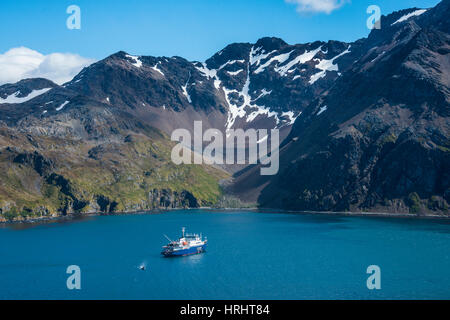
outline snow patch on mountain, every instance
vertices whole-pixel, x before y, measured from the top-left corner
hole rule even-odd
[[[192,104],[192,101],[190,96],[187,90],[187,87],[191,78],[191,74],[189,71],[189,77],[186,82],[184,86],[181,87],[182,89],[183,94],[187,99],[190,104]]]
[[[249,92],[250,84],[250,75],[248,69],[246,81],[241,91],[235,90],[236,89],[230,90],[222,86],[225,93],[225,97],[229,106],[229,112],[228,119],[226,125],[227,130],[231,129],[235,122],[237,118],[246,118],[246,122],[250,122],[260,115],[265,115],[270,118],[270,117],[274,117],[277,124],[279,123],[278,114],[279,113],[271,111],[269,108],[252,103],[253,102]],[[239,106],[231,101],[230,96],[233,93],[237,93],[244,100],[243,104]],[[247,109],[252,111],[247,115]],[[270,92],[264,91],[265,94],[269,94]]]
[[[70,101],[66,101],[54,110],[59,111],[63,109]]]
[[[256,101],[263,97],[267,95],[270,95],[272,92],[272,90],[268,91],[266,89],[262,89],[261,92],[261,94],[255,99],[252,100],[255,101]]]
[[[299,64],[303,64],[310,60],[314,58],[316,54],[320,51],[322,47],[310,51],[306,50],[305,51],[305,52],[289,62],[285,65],[278,67],[275,68],[275,71],[279,73],[282,76],[286,76],[289,71],[290,74],[293,70],[289,70],[296,65]]]
[[[209,69],[206,64],[207,63],[196,63],[198,64],[194,64],[195,68],[205,76],[205,77],[210,78],[216,78],[217,72],[217,70],[215,69]],[[196,65],[199,64],[200,64],[200,66]]]
[[[327,111],[327,106],[323,106],[323,108],[322,106],[317,114],[317,116],[318,116],[324,112]]]
[[[268,53],[265,53],[265,50],[261,47],[256,48],[258,49],[254,49],[254,47],[251,48],[250,56],[249,60],[251,65],[257,64],[255,65],[258,66],[259,66],[262,59],[263,60],[265,59],[269,56],[276,52],[276,50],[274,50]]]
[[[233,61],[229,61],[224,64],[223,65],[219,67],[219,71],[220,70],[224,68],[229,65],[232,65],[236,63],[245,63],[245,60],[231,60]]]
[[[256,109],[256,110],[247,115],[246,122],[251,122],[261,115],[265,115],[269,118],[273,117],[278,125],[280,121],[278,117],[278,113],[270,110],[270,108],[264,106],[252,105],[249,107],[253,109],[257,108]]]
[[[182,87],[183,95],[186,97],[189,103],[193,103],[192,102],[191,98],[187,90],[187,84],[183,86]]]
[[[131,59],[135,62],[131,64],[139,69],[142,65],[142,61],[139,58],[138,56],[135,56],[129,55],[127,53],[126,57]]]
[[[344,55],[349,53],[350,51],[351,45],[349,45],[349,46],[345,51],[340,54],[329,60],[324,59],[324,60],[315,59],[315,61],[319,61],[319,64],[314,68],[321,70],[321,71],[311,76],[309,83],[309,84],[313,84],[320,79],[326,76],[326,72],[329,71],[339,71],[338,65],[333,63],[335,62],[334,61]]]
[[[287,111],[289,112],[284,112],[280,115],[283,117],[287,117],[289,119],[286,124],[289,125],[293,125],[296,120],[301,114],[301,111],[296,117],[293,111]]]
[[[21,94],[20,90],[8,96],[4,99],[0,97],[0,104],[5,103],[16,104],[25,102],[30,100],[50,90],[52,88],[43,88],[45,89],[34,90],[24,97],[17,97]]]
[[[222,87],[223,90],[225,94],[225,98],[227,102],[229,107],[228,113],[228,119],[226,125],[227,130],[232,128],[233,125],[235,121],[238,117],[241,118],[245,117],[246,113],[246,111],[238,106],[231,102],[230,97],[229,99],[231,93],[238,92],[237,90],[229,90],[225,87]]]
[[[245,119],[246,122],[251,122],[261,115],[274,119],[279,126],[280,122],[280,114],[263,105],[256,104],[256,101],[267,95],[269,95],[273,92],[265,89],[262,89],[257,97],[253,100],[250,94],[250,66],[255,64],[259,66],[255,73],[261,72],[272,63],[276,61],[280,64],[286,62],[293,51],[275,56],[271,58],[265,63],[261,65],[260,61],[266,59],[276,51],[265,53],[261,47],[255,50],[252,46],[249,56],[247,67],[247,76],[241,90],[227,88],[222,82],[219,76],[218,71],[226,66],[238,63],[245,63],[245,60],[232,60],[227,62],[217,69],[209,69],[205,63],[195,62],[194,67],[205,77],[213,80],[215,88],[218,90],[222,89],[224,93],[226,101],[228,105],[228,118],[226,124],[227,130],[231,129],[238,118]],[[295,121],[294,112],[289,112],[285,114],[289,120],[284,120],[290,125]],[[246,71],[241,69],[237,71],[226,71],[231,75],[236,75]],[[235,99],[237,95],[240,99]],[[302,61],[299,57],[298,61]]]
[[[219,90],[221,85],[221,81],[217,79],[215,80],[214,81],[214,87],[218,90]]]
[[[372,60],[369,62],[372,63],[379,59],[383,56],[385,55],[386,51],[384,51]]]
[[[235,76],[244,71],[245,70],[241,69],[239,70],[231,72],[233,71],[227,71],[227,73],[231,76]]]
[[[271,58],[265,63],[259,66],[254,72],[256,74],[258,74],[264,71],[266,67],[270,66],[273,62],[277,62],[277,66],[279,64],[283,64],[284,62],[288,60],[291,54],[294,50],[291,51],[287,53],[281,54]]]
[[[194,65],[197,70],[203,74],[203,76],[209,79],[213,79],[214,81],[214,87],[218,90],[219,90],[221,85],[221,81],[218,76],[217,74],[217,70],[215,69],[209,69],[206,64],[207,63],[200,63],[198,62],[194,64]],[[197,65],[200,64],[200,66]]]
[[[158,64],[160,64],[160,62],[159,62],[154,65],[156,66],[151,67],[152,69],[159,73],[163,76],[165,76],[165,74],[158,68]]]
[[[417,10],[403,16],[399,19],[393,23],[392,22],[392,26],[396,24],[401,23],[408,20],[413,17],[415,16],[419,16],[426,12],[428,10],[424,9],[419,9],[421,10]]]

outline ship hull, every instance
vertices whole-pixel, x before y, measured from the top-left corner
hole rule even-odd
[[[166,257],[174,257],[185,256],[203,253],[204,252],[206,251],[206,244],[202,244],[204,245],[190,247],[190,248],[178,250],[170,251],[164,251],[160,253]]]

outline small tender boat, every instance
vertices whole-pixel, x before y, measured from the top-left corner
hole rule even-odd
[[[178,240],[174,241],[164,235],[170,242],[165,246],[163,246],[163,251],[160,253],[166,257],[183,256],[202,253],[206,251],[207,239],[203,239],[202,235],[194,234],[185,234],[185,229],[183,226],[182,231],[182,236]]]

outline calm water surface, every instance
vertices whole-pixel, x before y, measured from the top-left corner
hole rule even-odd
[[[46,223],[24,228],[1,226],[0,231],[0,299],[280,299],[450,299],[450,222],[425,220],[385,218],[373,218],[243,212],[216,212],[195,210],[191,211],[177,211],[161,214],[109,216],[90,217],[79,221]],[[161,246],[167,242],[163,234],[173,238],[178,237],[182,226],[186,226],[188,232],[201,232],[209,238],[208,251],[204,254],[180,258],[161,258]],[[81,290],[68,290],[66,286],[66,267],[77,264],[81,269]],[[369,291],[366,286],[368,265],[378,265],[381,269],[381,290]],[[139,270],[139,265],[146,265],[146,271]]]

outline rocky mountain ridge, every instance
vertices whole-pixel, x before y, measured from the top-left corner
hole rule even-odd
[[[280,173],[272,177],[261,177],[258,166],[249,166],[238,173],[226,191],[244,201],[266,207],[294,210],[335,211],[374,211],[425,213],[448,211],[449,137],[448,125],[449,101],[449,26],[447,16],[449,1],[445,0],[431,10],[414,8],[396,12],[381,19],[382,30],[372,30],[368,38],[349,43],[334,41],[290,45],[277,38],[263,38],[254,43],[237,43],[229,45],[204,62],[192,62],[180,57],[134,56],[122,51],[114,54],[85,68],[69,82],[59,86],[45,79],[29,79],[0,87],[0,154],[1,162],[0,207],[4,215],[12,210],[37,215],[59,215],[99,211],[108,212],[144,210],[155,208],[195,207],[235,201],[223,201],[224,193],[219,183],[230,175],[220,169],[208,166],[175,166],[170,160],[170,134],[174,129],[183,128],[192,131],[194,121],[202,120],[204,129],[279,129],[284,140],[280,154]]]
[[[346,72],[338,79],[328,92],[311,103],[297,120],[280,153],[280,173],[273,177],[259,177],[255,167],[242,173],[236,180],[230,191],[249,201],[257,201],[262,207],[281,208],[292,210],[335,211],[369,211],[413,214],[418,215],[438,214],[447,215],[450,201],[450,120],[450,82],[448,77],[450,64],[450,30],[447,17],[450,7],[450,1],[443,1],[436,7],[429,10],[414,9],[393,14],[381,19],[382,30],[373,30],[362,46],[365,54]]]

